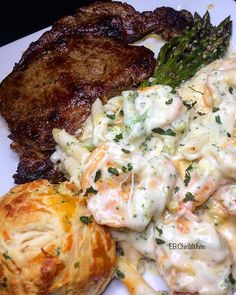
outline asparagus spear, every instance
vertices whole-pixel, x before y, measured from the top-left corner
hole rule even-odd
[[[214,27],[210,22],[210,17],[208,12],[206,12],[202,19],[197,13],[195,13],[193,26],[185,31],[182,35],[174,38],[162,47],[158,55],[156,68],[154,74],[154,79],[151,83],[151,85],[157,84],[163,84],[174,87],[178,86],[182,82],[190,78],[202,67],[223,56],[225,53],[228,47],[232,30],[232,22],[229,17],[223,20],[218,26]],[[146,81],[141,85],[147,85]]]

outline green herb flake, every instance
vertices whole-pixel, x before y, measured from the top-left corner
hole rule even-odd
[[[80,216],[80,221],[85,224],[87,225],[92,223],[92,221],[91,217],[87,216]]]
[[[165,132],[165,135],[172,136],[176,136],[176,134],[173,130],[169,129],[168,128]]]
[[[89,193],[96,194],[99,192],[91,186],[88,188],[87,188],[85,193],[84,196],[88,196]]]
[[[109,119],[114,120],[115,120],[116,117],[115,114],[108,114],[106,115]]]
[[[185,171],[188,172],[192,170],[193,168],[193,164],[191,163],[186,169]]]
[[[188,185],[191,179],[190,172],[193,168],[192,165],[193,164],[190,164],[185,171],[184,184],[185,186],[189,186]]]
[[[219,115],[218,114],[215,118],[215,120],[218,124],[222,124],[221,119]]]
[[[206,203],[202,205],[202,208],[205,209],[209,209],[208,205]]]
[[[232,273],[230,273],[228,279],[229,281],[233,286],[236,282],[236,280],[234,278]]]
[[[212,112],[214,113],[218,111],[219,111],[219,107],[213,107]]]
[[[156,238],[156,240],[155,238],[156,244],[160,245],[165,243],[165,241],[161,239]]]
[[[122,147],[121,151],[126,154],[127,154],[131,153],[131,151],[126,149],[123,149]]]
[[[119,176],[119,173],[117,169],[118,168],[110,167],[107,169],[110,174],[112,175]]]
[[[233,90],[234,91],[233,87],[230,86],[229,89],[230,94],[233,94]]]
[[[187,192],[185,195],[185,199],[184,197],[183,202],[193,201],[197,201],[195,199],[195,197],[191,192]]]
[[[188,186],[189,181],[190,183],[191,177],[189,172],[188,172],[185,173],[184,184],[186,186]]]
[[[168,105],[172,104],[173,100],[173,98],[170,99],[165,102],[166,105]]]
[[[9,260],[7,259],[11,259],[11,258],[8,254],[8,252],[4,252],[3,255],[4,259]]]
[[[177,185],[174,189],[174,193],[177,193],[180,189]]]
[[[121,169],[123,173],[127,173],[128,171],[127,172],[127,167],[123,166],[122,165]]]
[[[160,237],[163,233],[163,231],[160,227],[159,229],[156,225],[156,229],[158,232]]]
[[[132,164],[130,163],[128,163],[127,166],[128,171],[131,171],[133,168]]]
[[[161,135],[165,135],[165,130],[161,128],[157,127],[159,128],[156,128],[152,129],[152,132],[157,133]]]
[[[132,164],[130,162],[129,164],[128,162],[127,167],[126,166],[122,166],[121,169],[123,172],[124,173],[126,173],[130,172],[133,168]]]
[[[197,101],[192,102],[185,100],[184,102],[183,100],[183,105],[189,110],[193,108],[197,103]]]
[[[207,113],[205,113],[198,111],[198,113],[197,111],[198,115],[202,116],[206,114]]]
[[[79,267],[80,266],[80,262],[76,262],[75,264],[74,262],[74,267],[75,269]]]
[[[94,182],[97,182],[101,177],[102,172],[101,171],[99,168],[96,172],[94,180]]]
[[[119,142],[122,138],[123,140],[123,136],[120,132],[120,134],[116,135],[114,139],[113,139],[115,142]]]
[[[176,136],[176,134],[173,130],[169,129],[165,130],[159,127],[152,129],[152,132],[157,133],[161,135],[174,136]]]
[[[125,274],[121,271],[118,269],[116,269],[115,276],[117,279],[121,280],[125,278]]]

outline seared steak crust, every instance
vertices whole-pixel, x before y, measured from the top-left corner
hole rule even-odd
[[[157,8],[153,11],[146,11],[141,13],[137,11],[130,5],[126,4],[128,3],[100,1],[85,7],[79,8],[75,15],[64,17],[55,23],[50,31],[46,32],[35,42],[31,43],[30,47],[23,55],[18,65],[23,65],[28,59],[33,57],[51,46],[51,43],[58,41],[61,37],[75,34],[79,35],[88,34],[113,38],[127,44],[138,40],[150,32],[155,32],[162,35],[167,40],[181,33],[187,26],[191,26],[193,21],[192,14],[185,10],[177,11],[169,7],[163,7]]]
[[[51,30],[43,34],[38,41],[32,43],[23,55],[20,61],[15,67],[13,71],[0,85],[0,112],[8,123],[11,131],[10,137],[13,141],[12,148],[20,154],[20,161],[15,178],[16,183],[22,183],[40,178],[44,178],[54,181],[60,180],[61,175],[54,171],[50,158],[55,146],[51,133],[53,128],[63,128],[72,133],[78,132],[89,115],[92,104],[96,98],[100,98],[104,103],[112,96],[118,94],[123,90],[132,87],[153,74],[155,62],[152,52],[144,47],[128,46],[129,42],[134,41],[152,31],[160,33],[167,39],[177,34],[192,23],[192,15],[183,11],[178,12],[171,8],[162,7],[155,10],[141,13],[136,11],[133,7],[125,3],[115,2],[95,2],[97,3],[79,9],[75,15],[64,17],[54,24]]]
[[[124,89],[132,87],[151,75],[154,70],[155,61],[153,52],[146,48],[127,45],[109,38],[85,35],[80,37],[74,35],[53,43],[49,49],[36,57],[30,63],[14,71],[2,82],[0,90],[0,107],[1,113],[9,125],[11,132],[11,139],[15,142],[12,147],[20,153],[21,161],[15,178],[18,183],[37,178],[52,178],[50,161],[48,159],[55,146],[51,133],[53,128],[63,128],[73,134],[81,127],[90,113],[91,106],[95,99],[100,98],[104,103],[110,97],[119,93]]]

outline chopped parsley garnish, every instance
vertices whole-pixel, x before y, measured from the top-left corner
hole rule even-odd
[[[76,262],[75,264],[74,262],[74,268],[78,268],[80,266],[80,262]]]
[[[177,186],[174,188],[174,193],[177,193],[178,192],[180,188]]]
[[[219,107],[213,107],[212,112],[214,113],[218,111],[219,111]]]
[[[92,221],[91,217],[87,216],[80,216],[80,221],[83,223],[88,225],[88,224],[92,223]]]
[[[207,113],[205,113],[198,111],[197,113],[201,116],[205,115]]]
[[[158,232],[160,237],[163,233],[163,231],[160,227],[159,229],[156,225],[156,229]]]
[[[156,238],[155,240],[158,245],[166,243],[165,242],[165,241],[161,239]]]
[[[118,168],[110,167],[107,169],[110,174],[113,175],[119,176],[119,173],[117,169]]]
[[[88,196],[89,193],[97,194],[98,191],[93,188],[91,185],[89,188],[87,188],[85,193],[84,196]]]
[[[228,278],[230,283],[233,285],[236,283],[236,281],[233,276],[232,273],[230,273]]]
[[[188,186],[188,184],[190,181],[191,180],[190,171],[193,169],[192,164],[190,164],[185,171],[184,184],[186,186]]]
[[[115,142],[119,142],[122,138],[123,140],[123,136],[120,132],[120,134],[116,135],[114,139],[113,139]]]
[[[121,169],[124,173],[126,173],[132,170],[133,168],[132,164],[130,162],[129,164],[128,162],[127,167],[126,166],[122,166]]]
[[[115,273],[115,277],[120,280],[124,279],[125,277],[124,273],[118,269],[117,269]]]
[[[173,130],[169,129],[168,128],[165,132],[165,135],[172,136],[176,136],[176,134]]]
[[[96,182],[101,178],[101,174],[102,174],[100,169],[99,168],[96,172],[94,180],[94,182]]]
[[[233,87],[230,86],[229,89],[230,94],[233,94],[233,90],[234,91]]]
[[[187,192],[185,195],[185,199],[184,197],[183,202],[193,201],[197,201],[195,199],[195,197],[191,192]]]
[[[152,129],[152,132],[157,133],[161,135],[174,136],[176,136],[176,134],[173,130],[169,129],[165,130],[159,127]]]
[[[188,172],[192,170],[193,169],[192,162],[187,168],[185,171]]]
[[[115,114],[108,114],[106,115],[109,119],[114,120],[116,118]]]
[[[8,252],[4,252],[3,255],[3,257],[7,260],[12,258],[8,255]]]
[[[202,208],[205,209],[209,209],[208,205],[206,203],[202,205]]]
[[[168,105],[172,104],[173,100],[173,98],[170,99],[165,102],[166,105]]]
[[[193,108],[197,103],[197,101],[192,102],[185,100],[184,102],[183,100],[183,105],[189,110]]]
[[[156,128],[152,129],[152,132],[157,133],[161,135],[165,135],[165,130],[161,128],[157,127],[159,128]]]
[[[219,115],[218,114],[215,118],[215,120],[218,124],[222,124],[221,119]]]
[[[128,171],[127,172],[127,167],[123,166],[122,165],[121,170],[124,172],[122,173],[127,173]]]
[[[121,148],[123,149],[121,149],[122,152],[127,154],[131,153],[131,151],[126,149]]]
[[[127,166],[128,171],[131,171],[133,168],[132,164],[130,163],[128,163]]]

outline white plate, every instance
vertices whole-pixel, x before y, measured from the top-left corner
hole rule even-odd
[[[235,23],[234,24],[234,28],[236,28],[236,3],[234,0],[197,0],[151,0],[127,0],[126,2],[134,6],[138,11],[148,10],[152,10],[160,6],[170,6],[178,10],[186,9],[192,12],[196,11],[200,14],[203,15],[208,8],[210,10],[211,18],[213,24],[217,24],[227,16],[230,14]],[[12,177],[16,170],[18,161],[17,155],[9,149],[10,140],[7,137],[9,131],[3,119],[0,116],[0,196],[4,194],[14,185]],[[0,48],[0,81],[8,74],[10,73],[14,65],[14,63],[18,61],[23,53],[31,42],[38,39],[46,29],[40,31],[25,37]],[[123,295],[128,294],[124,286],[118,280],[113,280],[103,295]],[[158,278],[150,276],[146,279],[151,280],[151,285],[160,290],[165,287]],[[236,49],[236,29],[233,31],[232,44]]]

